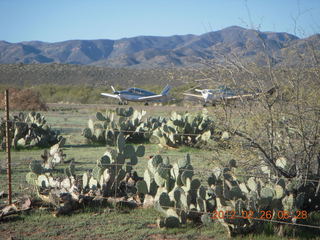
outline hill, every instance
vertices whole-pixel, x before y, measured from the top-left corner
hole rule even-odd
[[[305,39],[300,39],[293,35],[287,33],[267,32],[262,32],[236,26],[232,26],[221,30],[199,35],[178,35],[166,37],[148,36],[141,36],[116,40],[101,39],[99,40],[73,40],[51,43],[36,41],[13,43],[0,41],[0,63],[4,64],[13,63],[51,63],[74,64],[103,66],[120,68],[120,67],[143,68],[160,68],[181,67],[198,66],[202,59],[213,59],[218,60],[228,56],[236,56],[245,62],[254,62],[264,66],[266,53],[273,59],[275,64],[282,64],[283,62],[293,65],[297,64],[297,54],[305,51],[309,44],[313,44],[318,52],[320,48],[320,42],[319,35],[315,35]]]
[[[199,71],[195,69],[173,68],[149,69],[139,69],[117,68],[89,66],[66,64],[58,64],[54,63],[50,64],[0,64],[0,84],[5,85],[25,87],[45,84],[68,85],[89,85],[95,87],[104,87],[110,89],[110,85],[126,87],[129,86],[154,86],[164,86],[168,84],[175,86],[181,85],[181,83],[189,83],[196,79],[203,78],[203,77]]]

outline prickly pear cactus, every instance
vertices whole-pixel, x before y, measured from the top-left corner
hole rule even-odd
[[[90,171],[83,174],[83,193],[86,193],[90,191],[94,191],[99,190],[104,197],[118,196],[116,197],[132,195],[137,192],[137,188],[142,189],[140,179],[135,172],[132,171],[132,167],[138,163],[138,157],[143,157],[146,149],[141,145],[135,148],[131,145],[126,145],[123,133],[120,133],[117,138],[115,149],[108,150],[104,154],[97,162],[96,166]]]
[[[96,165],[93,169],[83,174],[82,179],[76,176],[76,167],[73,159],[64,161],[65,157],[61,149],[65,141],[61,141],[53,146],[49,150],[45,150],[42,156],[43,161],[32,161],[29,166],[30,171],[26,176],[26,181],[35,188],[38,195],[42,200],[50,203],[56,206],[58,214],[68,213],[73,209],[78,207],[84,201],[92,201],[97,197],[115,197],[116,201],[120,197],[126,197],[133,196],[137,193],[137,188],[142,189],[141,179],[133,169],[133,166],[138,163],[138,157],[143,157],[145,153],[145,147],[140,145],[136,148],[131,145],[125,144],[124,135],[120,133],[116,142],[116,147],[105,152],[103,156],[97,160]],[[63,164],[69,162],[62,173],[54,168],[58,163]],[[66,196],[70,200],[63,202]]]
[[[48,203],[56,207],[55,215],[68,214],[74,209],[78,207],[81,198],[79,180],[76,175],[76,167],[73,159],[71,159],[64,161],[66,156],[61,149],[65,142],[64,138],[49,149],[44,151],[43,156],[41,154],[42,160],[37,161],[36,159],[29,164],[30,172],[26,176],[26,180],[34,189],[39,198]],[[68,161],[68,165],[64,167],[64,175],[59,169],[55,169],[55,166],[59,164],[61,165],[66,163]]]
[[[161,117],[149,117],[146,119],[141,120],[146,113],[145,111],[138,112],[132,108],[127,109],[123,108],[117,108],[115,112],[107,111],[104,116],[101,112],[97,112],[95,120],[90,119],[88,122],[88,127],[83,130],[82,135],[91,142],[107,143],[109,145],[114,146],[119,132],[123,132],[126,140],[130,142],[149,141],[153,143],[175,147],[182,145],[197,147],[209,146],[213,144],[218,135],[215,131],[215,125],[213,119],[205,113],[194,115],[188,113],[183,115],[173,112],[170,118],[168,119]],[[219,140],[221,138],[220,134],[218,138]],[[223,137],[224,141],[227,137]]]
[[[139,126],[143,124],[142,118],[147,113],[144,111],[139,112],[131,107],[129,109],[121,108],[116,108],[115,113],[111,111],[106,111],[105,115],[100,112],[96,113],[96,120],[89,119],[87,128],[83,129],[82,135],[90,142],[97,143],[101,143],[105,144],[112,146],[116,145],[116,141],[119,134],[121,131],[124,135],[125,139],[132,142],[139,141],[144,138],[144,134],[137,131],[137,129],[142,130]]]
[[[175,112],[173,112],[168,120],[160,126],[154,130],[151,139],[152,143],[159,143],[163,145],[167,145],[173,147],[184,145],[196,147],[200,147],[213,141],[213,137],[215,126],[213,119],[209,117],[206,113],[194,115],[188,113],[183,115],[178,114]]]
[[[64,172],[64,177],[54,168],[58,164],[63,164],[64,162],[65,155],[61,149],[65,142],[65,140],[63,139],[54,145],[48,150],[44,150],[42,157],[42,161],[35,160],[31,162],[29,166],[30,172],[26,176],[26,181],[35,188],[38,196],[45,201],[58,206],[60,202],[59,198],[62,193],[66,193],[70,194],[71,198],[74,200],[79,198],[78,186],[77,188],[76,183],[75,165],[73,160],[68,160],[69,164],[65,167]]]
[[[54,145],[48,150],[44,150],[44,152],[41,156],[42,160],[33,160],[29,165],[30,172],[27,174],[26,179],[27,182],[33,185],[37,185],[42,186],[42,185],[37,183],[37,180],[36,182],[32,181],[42,175],[45,175],[49,177],[52,177],[52,175],[55,170],[55,166],[59,164],[63,164],[66,155],[63,152],[62,148],[65,143],[65,139],[63,137],[58,143]],[[67,167],[66,171],[68,176],[74,176],[75,174],[75,170],[73,161],[70,160],[71,164]],[[50,187],[50,183],[46,181],[43,182],[47,183],[43,186],[46,187]],[[47,179],[44,177],[42,177],[42,179]]]
[[[193,168],[191,164],[191,160],[189,155],[175,163],[171,166],[169,159],[164,159],[159,155],[154,155],[148,162],[148,167],[145,171],[144,176],[144,180],[140,181],[137,192],[145,195],[145,204],[149,205],[148,201],[152,200],[154,206],[164,217],[158,220],[158,226],[167,228],[178,227],[181,225],[186,224],[187,218],[196,222],[202,220],[202,215],[213,210],[215,205],[214,199],[207,190],[203,187],[198,179],[193,179]],[[209,221],[208,218],[203,218]]]
[[[163,117],[149,117],[144,121],[137,127],[136,131],[143,139],[151,141],[152,135],[153,137],[153,132],[163,124],[167,123],[167,119]]]
[[[272,175],[270,170],[263,166],[261,172],[257,173],[257,177],[252,177],[242,180],[244,178],[237,178],[237,163],[233,160],[229,162],[229,166],[224,168],[216,168],[212,174],[208,177],[208,184],[214,194],[216,202],[215,212],[232,212],[237,218],[226,217],[222,218],[216,218],[221,224],[227,228],[230,236],[240,233],[242,234],[247,232],[254,231],[260,222],[254,218],[266,218],[266,216],[261,216],[262,213],[270,212],[269,220],[273,219],[279,221],[295,222],[298,220],[292,214],[286,218],[282,218],[284,211],[291,213],[295,213],[303,211],[310,213],[314,211],[319,211],[318,206],[316,203],[320,201],[320,197],[315,194],[316,190],[316,185],[311,182],[304,182],[303,179],[298,177],[289,179],[281,178]],[[277,164],[286,167],[285,162],[282,158]],[[266,178],[260,178],[265,174]]]
[[[10,135],[12,140],[12,144],[14,148],[21,147],[31,147],[35,146],[40,147],[49,147],[54,144],[58,142],[62,138],[57,131],[53,130],[47,123],[44,116],[39,113],[33,112],[27,114],[21,113],[11,118],[12,123]],[[3,142],[3,138],[5,135],[5,127],[4,122],[1,121],[0,128],[0,143]]]

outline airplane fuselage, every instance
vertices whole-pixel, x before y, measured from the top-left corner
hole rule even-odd
[[[114,91],[111,95],[111,93],[101,93],[101,95],[107,97],[111,97],[117,99],[122,103],[124,102],[125,103],[129,101],[138,102],[145,102],[146,104],[149,102],[157,102],[165,100],[165,102],[168,98],[168,94],[171,88],[168,84],[160,94],[156,94],[156,93],[139,88],[130,88],[126,90],[120,91],[115,91],[112,86],[112,88]]]
[[[206,103],[207,102],[214,102],[222,100],[229,97],[235,96],[236,95],[232,92],[224,92],[220,90],[215,90],[205,89],[200,91]]]
[[[113,94],[117,94],[119,97],[121,101],[126,101],[141,102],[145,102],[149,100],[142,100],[138,98],[144,97],[156,95],[157,94],[143,89],[137,88],[129,88],[131,89],[121,91],[117,91]],[[150,101],[152,101],[151,99]]]

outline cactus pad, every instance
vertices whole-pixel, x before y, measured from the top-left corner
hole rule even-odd
[[[143,194],[147,194],[148,192],[148,188],[146,182],[143,180],[138,180],[136,184],[137,192]]]

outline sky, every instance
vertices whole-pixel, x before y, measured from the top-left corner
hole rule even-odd
[[[11,42],[16,42],[37,40],[47,42],[53,42],[76,39],[117,39],[144,35],[151,36],[167,36],[189,34],[199,35],[211,31],[215,31],[234,25],[266,31],[287,32],[303,38],[320,32],[320,0],[0,0],[0,40]]]

